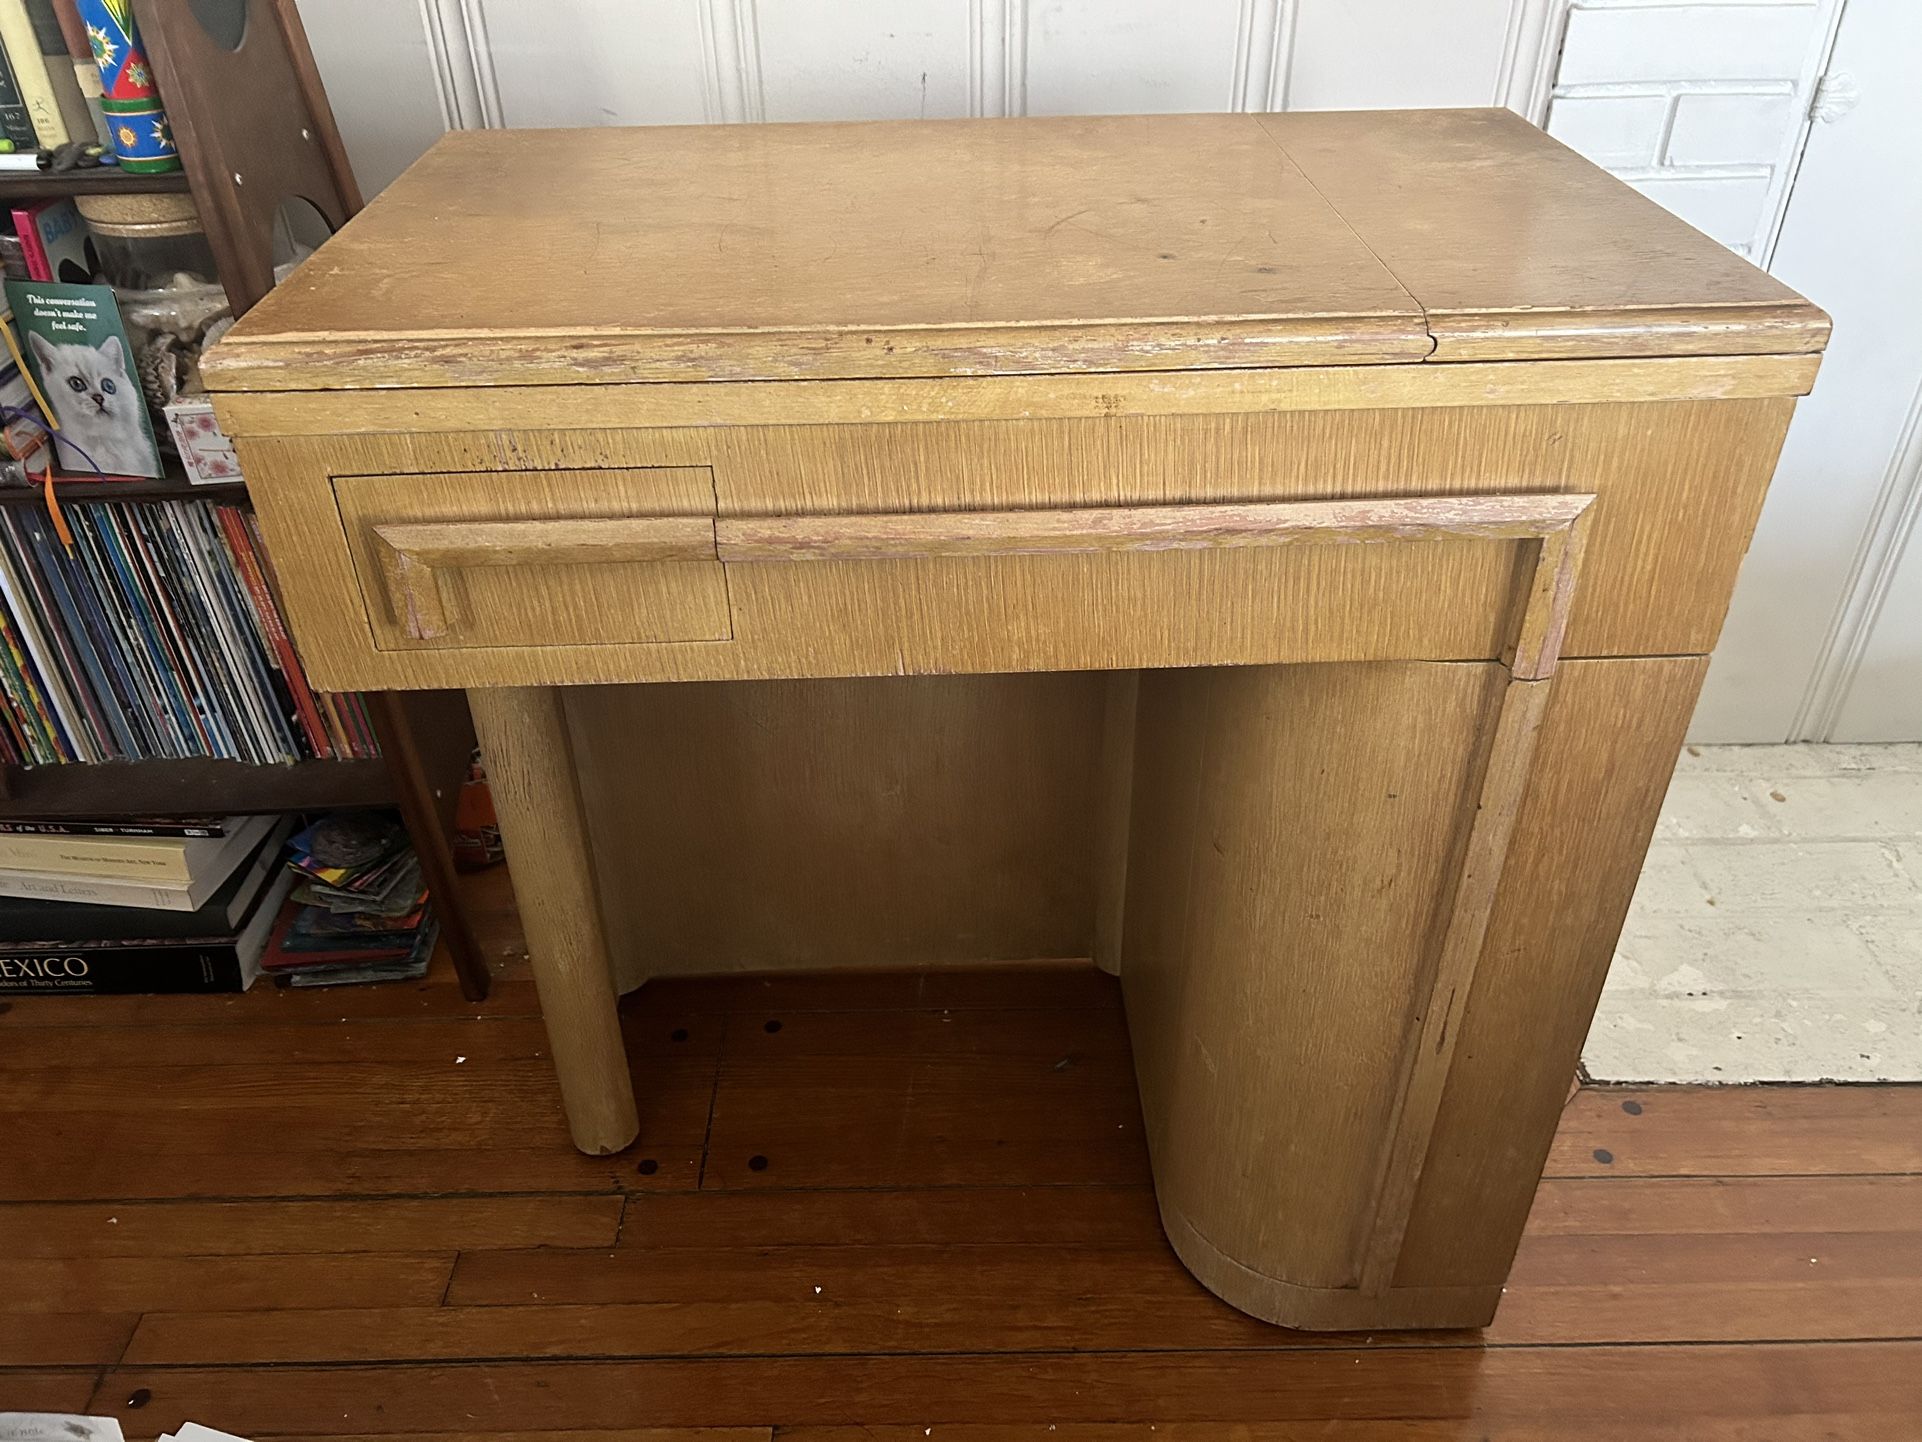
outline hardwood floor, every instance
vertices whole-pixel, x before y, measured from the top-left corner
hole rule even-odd
[[[210,998],[19,998],[0,1015],[0,1408],[111,1412],[138,1439],[192,1419],[249,1436],[626,1442],[909,1442],[1480,1442],[1911,1442],[1922,1437],[1922,1087],[1586,1090],[1572,1098],[1501,1314],[1488,1333],[1314,1336],[1265,1327],[1213,1300],[1172,1258],[1156,1221],[1115,983],[1090,968],[1056,965],[956,972],[654,983],[625,1010],[642,1105],[642,1143],[621,1158],[585,1159],[568,1146],[503,874],[474,883],[502,976],[492,1001],[470,1008],[441,969],[422,985]]]

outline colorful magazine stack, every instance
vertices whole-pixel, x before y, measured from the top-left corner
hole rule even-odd
[[[316,758],[370,758],[379,751],[360,696],[317,693],[308,684],[278,612],[266,559],[252,514],[240,507],[183,501],[75,503],[61,509],[74,544],[66,546],[52,517],[37,504],[0,504],[0,765],[207,757],[270,764]]]
[[[381,813],[356,812],[332,814],[292,838],[288,866],[300,880],[282,913],[263,964],[267,973],[294,986],[322,986],[418,978],[426,973],[438,932],[417,858],[403,828]]]

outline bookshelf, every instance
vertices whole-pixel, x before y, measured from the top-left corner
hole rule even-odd
[[[0,171],[0,201],[11,203],[23,200],[76,195],[190,193],[190,182],[183,172],[149,175],[122,174],[115,166],[62,172]]]
[[[244,42],[230,50],[203,27],[193,6],[174,0],[135,0],[133,5],[182,156],[183,172],[130,176],[112,168],[58,172],[0,172],[0,202],[89,194],[191,193],[234,315],[242,314],[273,285],[273,243],[282,202],[303,200],[334,230],[360,209],[361,199],[292,0],[245,0]],[[375,760],[311,760],[273,766],[201,759],[60,764],[0,769],[0,815],[16,819],[246,813],[395,806],[414,841],[465,996],[478,1001],[488,993],[488,972],[461,904],[449,842],[455,803],[473,743],[473,729],[460,693],[369,694],[366,705],[384,754]],[[197,499],[234,503],[246,500],[245,484],[195,485],[178,474],[143,482],[56,481],[61,501]],[[38,488],[0,487],[0,506],[40,502]]]
[[[54,480],[55,495],[62,503],[111,500],[204,499],[231,503],[246,499],[247,493],[244,481],[194,483],[176,473],[153,480],[100,481],[82,478]],[[0,504],[43,504],[43,488],[39,486],[0,486]]]

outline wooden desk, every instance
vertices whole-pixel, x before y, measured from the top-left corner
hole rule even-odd
[[[1812,382],[1828,322],[1816,309],[1505,112],[1461,111],[452,134],[242,322],[211,360],[312,678],[326,687],[467,687],[487,753],[570,1124],[584,1151],[620,1150],[640,1125],[615,1016],[616,995],[661,971],[1092,954],[1123,982],[1163,1216],[1173,1245],[1204,1283],[1245,1311],[1300,1327],[1478,1326],[1492,1316],[1680,739],[1794,401]]]

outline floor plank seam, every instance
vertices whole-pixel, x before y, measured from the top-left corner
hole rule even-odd
[[[102,1206],[195,1206],[374,1203],[389,1202],[495,1200],[622,1197],[634,1194],[617,1183],[602,1188],[504,1191],[450,1191],[346,1193],[250,1193],[179,1196],[171,1195],[130,1196],[0,1198],[0,1213],[10,1208],[54,1206],[73,1207]],[[678,1194],[693,1195],[692,1189],[683,1189]]]
[[[128,1374],[207,1371],[228,1372],[389,1370],[411,1368],[679,1365],[728,1366],[737,1364],[873,1361],[1031,1361],[1051,1359],[1204,1358],[1235,1360],[1289,1356],[1398,1355],[1469,1352],[1514,1354],[1630,1350],[1867,1347],[1907,1346],[1922,1343],[1922,1334],[1836,1338],[1694,1339],[1539,1342],[1484,1342],[1438,1333],[1433,1340],[1412,1340],[1344,1346],[1337,1342],[1277,1343],[1269,1346],[1096,1349],[1048,1348],[1006,1350],[854,1351],[522,1355],[425,1356],[366,1359],[217,1362],[140,1362],[114,1366],[108,1371]]]

